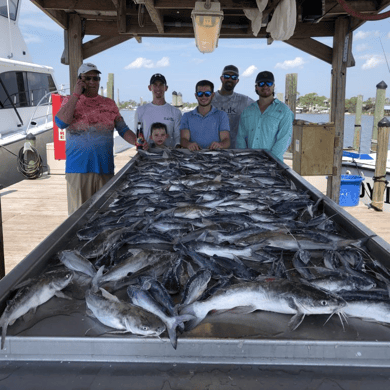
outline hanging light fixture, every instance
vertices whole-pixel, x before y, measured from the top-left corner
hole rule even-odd
[[[205,2],[199,1],[195,2],[195,7],[191,14],[195,36],[196,45],[200,52],[205,53],[211,53],[218,45],[218,40],[223,18],[223,13],[220,9],[220,2],[211,2],[211,0],[206,0]]]

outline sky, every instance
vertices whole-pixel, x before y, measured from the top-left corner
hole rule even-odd
[[[116,102],[118,88],[120,101],[134,100],[139,102],[141,98],[145,101],[151,101],[152,97],[148,87],[151,75],[161,73],[166,77],[168,86],[166,101],[172,102],[172,91],[181,92],[184,102],[197,102],[194,95],[195,85],[199,80],[207,79],[213,82],[216,90],[220,88],[220,77],[224,66],[232,64],[238,67],[240,74],[239,82],[234,91],[250,96],[256,101],[257,97],[254,91],[254,83],[257,73],[264,70],[273,72],[275,79],[275,92],[284,94],[286,74],[298,73],[298,91],[301,96],[313,92],[321,96],[330,97],[331,65],[299,50],[281,41],[275,41],[268,46],[265,39],[220,39],[217,48],[213,53],[203,54],[196,48],[195,39],[173,38],[142,38],[142,44],[132,39],[85,60],[94,63],[102,73],[101,86],[106,87],[108,73],[114,73],[115,97]],[[369,21],[354,32],[352,51],[356,62],[355,66],[347,69],[346,99],[361,94],[365,100],[376,95],[376,85],[382,81],[390,86],[390,18],[380,21]],[[65,84],[65,88],[69,88],[69,67],[60,63],[64,45],[63,29],[53,21],[29,0],[23,0],[20,13],[19,26],[34,62],[39,64],[53,67],[57,85]],[[321,42],[332,47],[332,38],[320,38]],[[95,37],[87,36],[84,42]],[[389,87],[385,97],[390,97]]]

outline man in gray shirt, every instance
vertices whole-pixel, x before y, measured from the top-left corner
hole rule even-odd
[[[212,106],[227,113],[229,118],[231,143],[230,148],[235,149],[236,147],[236,140],[240,117],[244,109],[254,102],[251,98],[245,95],[234,92],[234,89],[239,81],[239,71],[237,67],[233,65],[229,65],[224,68],[220,79],[222,83],[221,89],[215,93],[215,95],[212,101]]]
[[[163,123],[167,126],[167,133],[169,137],[165,140],[164,145],[173,148],[180,144],[180,131],[181,111],[177,108],[169,104],[165,100],[165,93],[168,89],[167,83],[165,77],[161,74],[157,73],[152,76],[150,80],[149,90],[152,92],[153,98],[152,102],[138,107],[134,119],[134,128],[137,129],[137,123],[141,122],[143,126],[144,137],[148,141],[151,134],[151,125],[156,122]]]

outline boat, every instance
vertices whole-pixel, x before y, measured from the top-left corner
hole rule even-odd
[[[364,204],[369,205],[371,202],[374,183],[373,179],[375,175],[376,153],[362,154],[345,151],[344,150],[342,160],[342,175],[357,175],[363,177],[364,179],[361,184],[361,190],[360,197]],[[386,189],[384,195],[384,211],[390,211],[390,151],[388,151],[386,167]]]
[[[23,149],[27,136],[36,142],[32,144],[41,158],[43,167],[46,163],[46,144],[53,141],[53,121],[51,107],[51,93],[58,90],[54,77],[53,67],[35,64],[32,59],[18,25],[21,5],[21,1],[17,2],[5,2],[0,8],[0,34],[2,38],[0,44],[0,185],[6,187],[26,178],[17,169],[20,162],[19,153],[23,153]]]

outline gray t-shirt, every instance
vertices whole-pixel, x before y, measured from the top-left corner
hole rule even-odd
[[[240,116],[244,109],[255,101],[249,97],[245,95],[233,92],[233,95],[223,96],[217,91],[212,101],[212,106],[227,113],[229,118],[230,128],[230,132],[231,144],[230,148],[235,149],[236,147],[236,139],[238,131]]]
[[[161,106],[150,103],[137,108],[134,120],[134,127],[136,130],[138,121],[140,121],[143,125],[144,138],[149,142],[151,124],[158,122],[166,124],[169,137],[164,143],[167,146],[173,148],[178,144],[180,144],[180,123],[182,114],[180,110],[167,103]]]

